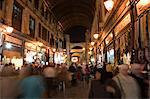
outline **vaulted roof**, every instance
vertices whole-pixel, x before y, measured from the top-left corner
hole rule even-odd
[[[51,10],[56,17],[56,18],[62,25],[65,31],[66,30],[67,30],[72,27],[77,26],[83,26],[89,29],[92,25],[93,19],[95,12],[95,4],[96,0],[47,0],[47,2],[48,2],[50,6],[49,6]]]

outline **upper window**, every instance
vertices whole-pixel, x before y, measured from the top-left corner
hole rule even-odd
[[[46,9],[45,14],[44,16],[46,20],[48,19],[48,15],[49,13],[48,9]]]
[[[52,46],[54,46],[54,38],[52,34],[51,33],[50,44]]]
[[[64,39],[63,44],[63,49],[66,49],[66,39]]]
[[[42,27],[42,39],[46,41],[47,36],[47,32],[46,28]]]
[[[41,7],[41,15],[44,16],[44,11],[45,13],[44,8],[44,2]]]
[[[30,36],[34,38],[35,32],[35,20],[31,15],[29,21],[29,26]]]
[[[12,21],[12,26],[16,29],[20,31],[21,31],[22,18],[22,14],[23,8],[19,3],[15,1],[13,6],[13,10]]]
[[[59,46],[58,42],[59,44],[59,40],[55,40],[55,44],[57,49]]]
[[[0,7],[1,11],[3,7],[3,1],[5,0],[0,0]]]
[[[34,5],[37,10],[39,7],[39,0],[34,0]]]
[[[41,24],[39,22],[39,33],[38,35],[41,39]]]

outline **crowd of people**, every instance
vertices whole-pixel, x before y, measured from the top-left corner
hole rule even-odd
[[[69,67],[65,64],[54,64],[52,63],[44,66],[39,64],[35,63],[30,64],[26,64],[22,66],[20,70],[15,70],[14,65],[10,63],[11,64],[7,64],[0,69],[0,83],[1,81],[0,88],[1,98],[6,99],[11,97],[11,99],[20,99],[24,98],[26,99],[33,98],[37,99],[42,98],[51,98],[55,95],[56,95],[58,91],[62,91],[67,87],[76,86],[80,83],[77,82],[84,81],[88,83],[86,84],[90,84],[89,96],[87,97],[92,98],[110,98],[131,99],[143,99],[148,98],[150,93],[149,88],[149,77],[148,73],[146,74],[143,72],[144,66],[143,64],[131,64],[130,69],[128,64],[124,64],[117,66],[114,70],[104,63],[101,67],[91,65],[89,66],[84,64],[80,65],[75,63],[72,63]]]
[[[28,64],[23,65],[20,69],[16,70],[13,64],[9,63],[10,64],[6,64],[2,67],[0,71],[0,95],[1,99],[16,99],[16,98],[20,99],[25,98],[23,99],[28,99],[32,98],[36,99],[43,98],[49,98],[53,96],[55,95],[53,94],[57,94],[57,91],[62,90],[62,83],[68,83],[70,78],[67,76],[71,73],[68,72],[66,67],[65,64],[58,65],[52,64],[41,66],[41,65],[36,63]]]
[[[144,66],[143,64],[133,63],[135,64],[131,64],[131,66],[130,66],[126,64],[119,65],[116,69],[115,72],[112,72],[108,71],[106,66],[105,66],[102,68],[98,68],[96,69],[95,78],[96,79],[92,80],[89,94],[89,98],[111,98],[128,99],[148,99],[150,94],[149,87],[150,82],[149,81],[149,77],[148,73],[146,74],[142,72],[144,68]]]

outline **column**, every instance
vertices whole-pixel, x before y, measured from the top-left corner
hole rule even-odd
[[[88,52],[89,48],[90,36],[89,30],[87,30],[85,34],[85,38],[86,36],[85,41],[86,39],[85,48],[85,58],[86,64],[89,64],[89,56]]]
[[[65,35],[66,42],[66,46],[67,58],[67,65],[70,66],[70,60],[71,62],[70,57],[70,39],[69,35]]]
[[[135,59],[135,51],[134,47],[135,39],[135,29],[134,25],[136,24],[134,24],[135,18],[135,14],[136,16],[135,11],[135,2],[132,0],[130,0],[130,4],[132,4],[130,6],[131,10],[130,8],[131,22],[131,33],[130,31],[131,38],[130,45],[131,59],[131,63],[133,63]]]
[[[5,24],[9,25],[10,27],[12,24],[12,18],[13,8],[13,4],[14,0],[4,0],[5,5],[4,14]]]

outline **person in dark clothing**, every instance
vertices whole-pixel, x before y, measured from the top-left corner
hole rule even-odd
[[[68,71],[72,73],[72,76],[71,85],[74,86],[77,84],[77,68],[75,64],[72,64],[69,68],[69,70]]]
[[[113,77],[112,69],[110,65],[105,65],[107,64],[103,63],[103,71],[104,69],[106,79],[112,79]]]
[[[106,99],[111,98],[120,98],[118,97],[114,97],[114,95],[112,94],[116,93],[110,90],[114,89],[109,86],[113,83],[112,82],[112,80],[110,85],[107,85],[107,81],[105,75],[103,74],[105,74],[103,69],[100,68],[96,70],[95,78],[96,76],[95,80],[93,80],[91,81],[91,85],[89,93],[89,99],[98,98],[108,98]],[[121,94],[117,93],[119,97],[119,95]],[[116,84],[114,83],[112,84],[114,85]]]

